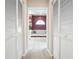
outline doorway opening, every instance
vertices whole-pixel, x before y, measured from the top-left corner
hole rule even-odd
[[[28,8],[28,48],[31,49],[42,49],[47,48],[47,30],[48,32],[47,27],[47,18],[48,8]]]

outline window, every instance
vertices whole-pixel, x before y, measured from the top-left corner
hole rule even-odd
[[[37,25],[45,25],[45,22],[43,20],[39,20],[34,24]]]

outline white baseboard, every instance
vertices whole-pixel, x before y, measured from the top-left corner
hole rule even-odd
[[[26,50],[23,55],[24,57],[28,52],[29,51],[33,48],[30,48]]]
[[[47,49],[48,53],[52,58],[53,56],[49,49]]]
[[[26,50],[22,56],[25,56],[28,52],[28,50]]]

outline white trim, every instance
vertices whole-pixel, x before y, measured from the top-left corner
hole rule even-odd
[[[60,34],[61,30],[60,32],[61,29],[60,24],[60,0],[58,0],[58,31],[59,43],[59,59],[61,59],[61,45]]]
[[[23,55],[22,54],[23,57],[27,55],[28,51],[32,50],[29,48],[26,50],[25,51]]]
[[[17,38],[16,39],[16,43],[17,45],[18,33],[18,0],[16,0],[16,29],[17,27],[16,31],[17,33],[16,34]],[[18,46],[16,45],[16,48],[17,52],[16,50],[17,59],[19,59],[18,56]]]
[[[52,58],[53,56],[53,54],[49,51],[51,50],[47,49],[48,53]]]
[[[22,56],[26,56],[26,55],[28,52],[28,50],[26,50]]]

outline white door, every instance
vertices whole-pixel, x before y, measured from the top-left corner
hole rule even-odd
[[[60,48],[61,52],[60,50],[60,58],[63,59],[73,59],[73,9],[72,0],[60,0],[60,29],[61,37],[60,38],[61,42],[59,43],[61,43]]]
[[[53,54],[55,59],[73,59],[73,36],[72,38],[73,32],[73,9],[72,0],[58,0],[54,3],[53,8],[53,22],[52,20],[53,24],[53,35],[52,40],[53,38]],[[59,9],[58,1],[60,1],[60,7]],[[58,35],[58,33],[60,30],[60,35]],[[58,16],[59,14],[60,11],[60,17]]]

